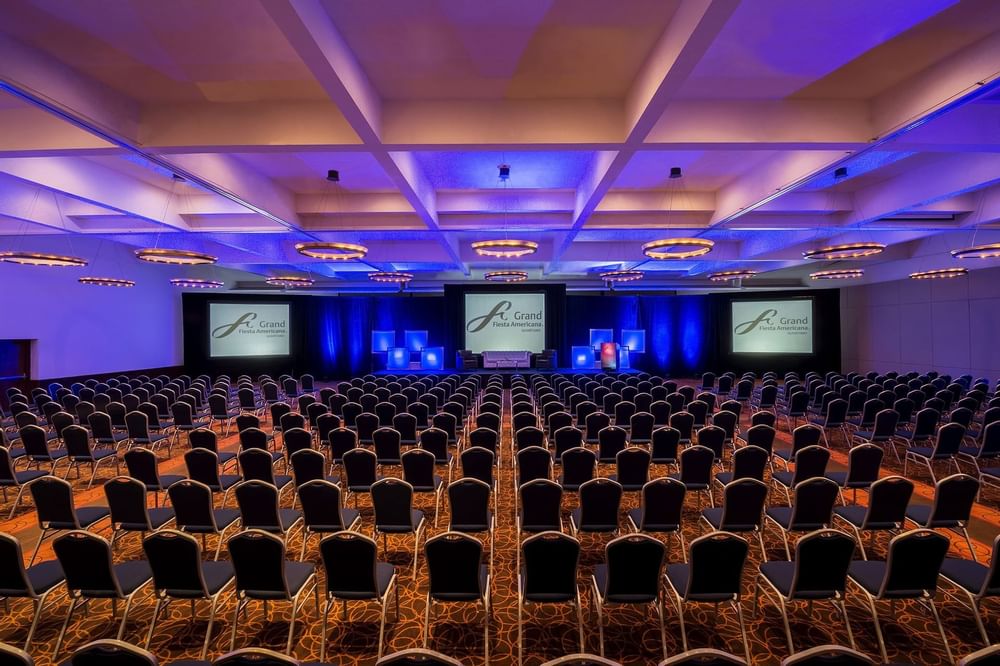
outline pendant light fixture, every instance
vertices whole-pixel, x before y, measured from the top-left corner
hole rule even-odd
[[[154,247],[136,250],[135,255],[138,259],[150,263],[172,265],[199,265],[214,264],[218,261],[218,257],[205,253],[187,250],[171,248],[159,248],[161,233],[157,232]],[[165,225],[166,216],[170,209],[178,184],[183,183],[184,179],[174,173],[171,189],[168,194],[161,221],[161,225]]]
[[[222,288],[225,283],[221,281],[215,280],[191,278],[175,278],[170,280],[171,284],[177,287],[186,288],[196,288],[209,289]]]
[[[368,274],[369,280],[380,283],[387,283],[406,284],[413,280],[414,276],[412,273],[389,271],[376,271]]]
[[[66,255],[48,253],[24,251],[17,249],[0,253],[0,261],[29,266],[62,268],[67,267],[83,267],[88,265],[88,261],[74,254]],[[60,204],[59,195],[52,191],[52,196],[58,213],[62,229],[67,235],[67,241],[73,253],[71,231],[67,228]],[[29,219],[33,213],[35,203],[43,191],[40,186],[31,202],[31,207],[24,219]],[[22,233],[18,236],[18,240],[24,239],[27,224],[25,220],[22,224]]]
[[[708,274],[708,280],[715,282],[723,282],[740,279],[740,280],[749,279],[757,275],[759,273],[754,270],[745,269],[743,270],[735,270],[715,272]]]
[[[669,237],[648,242],[642,245],[642,253],[650,259],[659,260],[679,260],[695,258],[710,253],[714,246],[714,242],[708,239],[692,237]],[[670,228],[670,218],[676,194],[679,187],[668,182],[668,190],[669,202],[666,214],[666,226]],[[679,181],[682,177],[682,167],[670,167],[669,181]]]
[[[314,281],[311,277],[291,276],[274,276],[266,278],[265,283],[272,286],[276,286],[288,288],[297,288],[313,286]]]
[[[507,270],[503,271],[493,271],[484,273],[484,279],[488,281],[509,283],[520,282],[525,282],[528,278],[528,274],[526,271],[514,270]]]
[[[950,267],[952,268],[937,269],[910,273],[909,278],[914,279],[922,280],[925,279],[944,279],[961,277],[968,274],[968,269],[961,267]]]
[[[341,242],[312,241],[295,244],[295,250],[304,256],[324,261],[339,262],[351,261],[363,259],[368,254],[368,248],[360,244]],[[324,191],[323,202],[328,192],[336,197],[339,192],[340,175],[338,170],[331,169],[327,171],[326,180],[330,184],[327,191]],[[322,205],[321,210],[326,208]]]
[[[810,273],[809,278],[813,280],[829,280],[858,279],[864,277],[864,269],[835,269]]]
[[[502,163],[498,165],[499,177],[504,190],[503,201],[503,223],[504,239],[478,241],[471,243],[472,249],[480,256],[496,258],[517,258],[535,253],[538,248],[538,244],[532,241],[513,239],[508,238],[508,200],[507,191],[511,168],[508,164]]]
[[[622,283],[636,281],[642,279],[644,275],[643,271],[633,270],[616,270],[599,273],[599,277],[606,283]]]
[[[886,248],[885,244],[873,242],[860,242],[856,243],[839,244],[822,247],[803,252],[803,258],[814,260],[840,260],[861,258],[880,254]]]

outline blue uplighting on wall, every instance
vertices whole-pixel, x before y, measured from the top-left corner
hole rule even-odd
[[[424,330],[404,330],[404,345],[410,352],[419,353],[423,348],[428,346],[429,342],[428,337],[428,331]]]
[[[371,335],[372,341],[371,349],[372,353],[376,353],[387,352],[390,348],[395,347],[395,330],[373,330]]]
[[[688,368],[697,369],[703,358],[703,340],[708,333],[704,326],[704,309],[703,300],[692,297],[680,297],[680,318],[683,323],[682,336],[682,350],[684,359]]]
[[[644,329],[621,329],[621,347],[627,347],[631,353],[645,353],[646,349],[646,333]]]

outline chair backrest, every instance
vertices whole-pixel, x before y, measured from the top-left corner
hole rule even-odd
[[[492,486],[494,482],[494,472],[495,454],[489,449],[478,446],[470,446],[460,453],[460,464],[463,477],[478,479]]]
[[[915,529],[896,536],[890,541],[885,574],[878,597],[912,598],[919,597],[925,592],[933,595],[937,588],[939,572],[950,545],[948,538],[934,531],[925,529]]]
[[[939,480],[936,485],[933,506],[926,527],[948,527],[953,526],[957,523],[966,523],[970,518],[980,486],[979,481],[970,475],[958,473]]]
[[[793,486],[809,479],[823,476],[830,459],[830,450],[823,446],[813,445],[799,450],[794,459],[795,467],[792,484]]]
[[[864,523],[876,529],[891,523],[897,530],[904,525],[906,509],[914,490],[914,484],[909,480],[900,476],[888,476],[873,482],[869,490],[869,504]]]
[[[952,422],[942,425],[938,430],[933,453],[933,457],[949,457],[957,454],[965,436],[966,426],[959,423]]]
[[[425,544],[425,550],[429,581],[428,586],[428,593],[431,598],[446,601],[480,599],[485,592],[480,574],[480,569],[483,551],[482,543],[473,536],[457,532],[447,532],[428,539]]]
[[[832,480],[822,477],[813,477],[800,482],[794,486],[793,509],[789,527],[794,530],[813,529],[809,526],[829,525],[832,519],[833,506],[837,499],[839,492],[839,486]]]
[[[662,426],[657,428],[653,431],[651,443],[651,452],[653,462],[657,462],[672,461],[676,460],[678,448],[681,440],[681,434],[679,430],[670,426]]]
[[[556,483],[548,479],[535,479],[520,486],[518,490],[520,498],[519,506],[522,527],[527,526],[539,527],[539,531],[551,529],[557,531],[561,529],[561,510],[562,488]]]
[[[129,475],[130,476],[141,481],[148,486],[159,486],[158,461],[154,452],[148,449],[139,447],[128,450],[123,456]]]
[[[335,597],[349,599],[375,598],[379,596],[379,590],[376,573],[377,563],[377,543],[372,539],[356,532],[342,531],[327,536],[320,542],[319,551],[327,575],[326,582],[328,593]]]
[[[123,594],[113,567],[111,546],[107,540],[100,536],[81,530],[73,530],[53,539],[53,549],[66,578],[66,587],[71,593],[122,598]]]
[[[491,487],[486,483],[480,480],[472,478],[463,478],[450,483],[447,489],[450,511],[450,531],[474,532],[485,531],[490,527],[490,505]]]
[[[686,590],[680,591],[684,599],[716,601],[726,597],[736,597],[740,592],[743,570],[749,549],[748,543],[744,539],[727,532],[714,532],[693,540],[689,546],[689,556],[690,568]]]
[[[413,488],[409,483],[403,480],[389,477],[380,480],[371,485],[371,492],[375,515],[375,527],[408,527],[415,530],[416,526],[413,522],[412,514]]]
[[[641,494],[641,524],[637,526],[642,531],[674,531],[680,528],[684,499],[686,492],[686,488],[683,483],[675,479],[667,477],[661,477],[647,482],[643,487]]]
[[[326,456],[321,452],[311,448],[307,448],[295,452],[291,455],[290,460],[296,488],[310,481],[325,478],[326,464]]]
[[[7,597],[29,596],[33,595],[33,588],[29,581],[25,568],[21,546],[17,538],[9,534],[0,532],[0,595]]]
[[[660,578],[667,550],[661,541],[644,534],[631,534],[614,539],[607,544],[605,551],[607,567],[607,582],[604,592],[606,601],[625,603],[648,603],[658,598],[660,586]]]
[[[180,529],[217,530],[213,506],[212,491],[208,486],[198,481],[190,479],[183,479],[171,485],[167,490],[168,495],[175,512],[175,524]]]
[[[637,490],[648,481],[651,461],[651,455],[646,449],[634,446],[630,446],[618,452],[616,459],[616,470],[618,482],[628,488]]]
[[[69,523],[79,527],[74,504],[72,488],[67,481],[53,476],[45,476],[32,481],[28,487],[36,507],[36,511],[40,527],[45,527],[50,523]]]
[[[534,479],[551,477],[552,458],[548,451],[541,447],[533,446],[517,451],[517,482],[519,486]]]
[[[116,525],[147,526],[151,530],[153,529],[150,520],[146,503],[146,487],[142,481],[126,476],[119,476],[107,481],[103,487],[110,511],[112,524]]]
[[[376,662],[376,666],[462,666],[461,662],[453,658],[431,650],[419,648],[410,648],[382,657]]]
[[[725,530],[742,531],[758,528],[761,523],[768,490],[767,485],[760,480],[753,478],[734,479],[724,488],[723,512],[720,529]]]
[[[716,460],[722,460],[726,436],[725,430],[720,427],[712,425],[703,428],[699,430],[697,440],[699,445],[706,447],[712,450]]]
[[[522,543],[523,580],[522,590],[526,600],[551,601],[567,601],[576,600],[578,593],[577,578],[581,547],[579,541],[572,537],[556,531],[548,531],[531,536]]]
[[[739,449],[732,454],[732,480],[747,478],[763,481],[765,471],[770,460],[770,455],[768,451],[754,444],[750,444]]]
[[[285,542],[278,537],[258,529],[248,529],[230,538],[227,543],[236,578],[236,591],[250,597],[263,596],[273,598],[276,593],[286,598],[290,597],[289,588],[285,573]]]
[[[279,531],[282,525],[279,515],[279,493],[277,488],[271,484],[261,480],[248,480],[237,485],[234,492],[241,517],[241,524],[246,529],[260,528],[270,531]]]
[[[710,449],[700,445],[696,445],[682,451],[679,457],[680,465],[681,481],[685,483],[694,483],[707,484],[711,482],[712,469],[715,459],[715,453]]]
[[[781,666],[875,666],[877,662],[863,653],[850,648],[834,645],[822,645],[793,654],[781,661]]]
[[[872,483],[878,479],[882,461],[884,457],[884,449],[880,446],[869,444],[862,444],[851,448],[848,455],[848,466],[846,483]]]
[[[141,648],[119,640],[109,639],[104,639],[91,642],[77,649],[66,661],[62,662],[62,666],[157,666],[159,662],[153,654]],[[1,657],[0,664],[6,664]]]
[[[791,598],[819,598],[823,596],[831,597],[845,591],[848,571],[855,551],[856,543],[852,537],[841,531],[829,529],[821,529],[803,536],[796,544],[795,553],[795,566],[790,593]]]
[[[194,596],[209,596],[202,569],[202,553],[200,543],[192,536],[176,530],[160,530],[146,537],[143,541],[143,549],[152,571],[154,587],[157,591],[170,596],[180,596],[186,598]]]
[[[218,454],[218,439],[215,431],[207,428],[198,428],[189,432],[189,445],[193,448],[207,449]],[[266,448],[266,435],[262,431],[258,431],[263,436]],[[243,432],[240,433],[241,446],[243,446]]]
[[[585,482],[579,488],[581,514],[579,528],[584,529],[605,529],[616,530],[623,491],[622,486],[617,482],[605,477],[598,477]]]
[[[813,424],[805,424],[794,429],[792,435],[792,451],[793,459],[797,458],[797,453],[806,447],[818,445],[821,440],[823,432],[821,428]]]
[[[239,452],[237,459],[245,481],[255,480],[262,481],[272,485],[275,485],[274,471],[272,458],[270,453],[262,449],[254,448],[248,448]]]

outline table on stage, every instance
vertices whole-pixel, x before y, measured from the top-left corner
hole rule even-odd
[[[484,368],[530,368],[531,356],[531,352],[527,351],[484,351],[482,354]]]

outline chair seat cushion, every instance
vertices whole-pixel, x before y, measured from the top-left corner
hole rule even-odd
[[[849,568],[849,576],[869,593],[873,595],[877,595],[881,587],[886,571],[886,562],[882,561],[853,561]]]
[[[391,564],[384,562],[376,562],[375,567],[375,580],[377,588],[374,596],[372,590],[360,590],[356,589],[346,590],[334,590],[328,589],[329,595],[336,599],[347,600],[365,600],[377,598],[381,599],[387,591],[393,575],[395,574],[395,567]]]
[[[56,586],[64,580],[64,574],[62,568],[57,560],[51,560],[42,562],[27,569],[28,580],[35,594],[39,595]],[[4,596],[8,596],[7,591],[0,590],[0,595]]]
[[[433,485],[413,485],[413,491],[419,493],[426,493],[435,492],[442,486],[442,477],[435,475],[432,480]]]
[[[932,447],[909,447],[906,451],[906,455],[912,455],[921,457],[925,458],[929,458],[933,456],[934,450]]]
[[[708,483],[705,483],[698,481],[683,480],[681,473],[672,473],[666,476],[681,481],[684,483],[687,490],[705,490],[709,487]]]
[[[593,576],[595,584],[603,602],[620,603],[648,603],[656,600],[658,591],[652,590],[648,593],[608,594],[608,566],[602,563],[594,565]]]
[[[230,561],[207,561],[201,563],[203,576],[208,594],[213,595],[217,594],[228,582],[234,578],[234,570]],[[180,589],[168,588],[164,591],[170,597],[188,599],[201,599],[205,595],[201,589]]]
[[[174,518],[174,510],[169,508],[148,508],[149,524],[141,522],[125,522],[117,524],[118,529],[129,531],[149,531],[150,527],[155,530],[160,528]]]
[[[492,523],[492,512],[487,510],[485,517],[485,523],[460,523],[452,522],[450,525],[450,530],[467,533],[476,533],[485,532],[489,530]]]
[[[988,567],[970,560],[949,557],[943,561],[940,574],[974,595],[979,593],[989,573]],[[993,594],[1000,592],[994,589]]]
[[[219,475],[219,485],[212,490],[220,490],[224,491],[238,484],[242,479],[242,477],[238,475]]]
[[[791,487],[794,476],[794,472],[790,471],[777,471],[772,474],[772,480],[786,487]]]
[[[958,527],[960,523],[956,520],[934,520],[932,524],[928,524],[931,518],[932,505],[915,504],[907,507],[906,512],[906,517],[919,525],[929,527]]]
[[[81,527],[86,528],[94,524],[100,520],[110,515],[109,509],[105,507],[89,507],[79,507],[76,511],[78,521]],[[49,526],[54,529],[75,529],[75,526],[69,523],[53,522]]]
[[[669,564],[666,568],[666,576],[677,592],[684,598],[695,601],[713,602],[731,600],[734,595],[729,593],[713,592],[700,593],[687,596],[687,591],[688,581],[690,574],[690,565],[685,563],[677,563],[675,564]]]
[[[39,470],[25,470],[23,471],[16,471],[14,476],[18,484],[25,484],[43,476],[47,476],[49,473]]]
[[[834,514],[840,517],[859,529],[863,524],[867,512],[867,508],[863,506],[852,505],[848,506],[838,507],[834,508]]]
[[[121,563],[113,566],[115,574],[118,579],[121,590],[125,595],[130,595],[152,578],[152,572],[148,562],[144,560],[135,560]],[[102,597],[115,596],[108,591],[94,590],[92,596]]]

